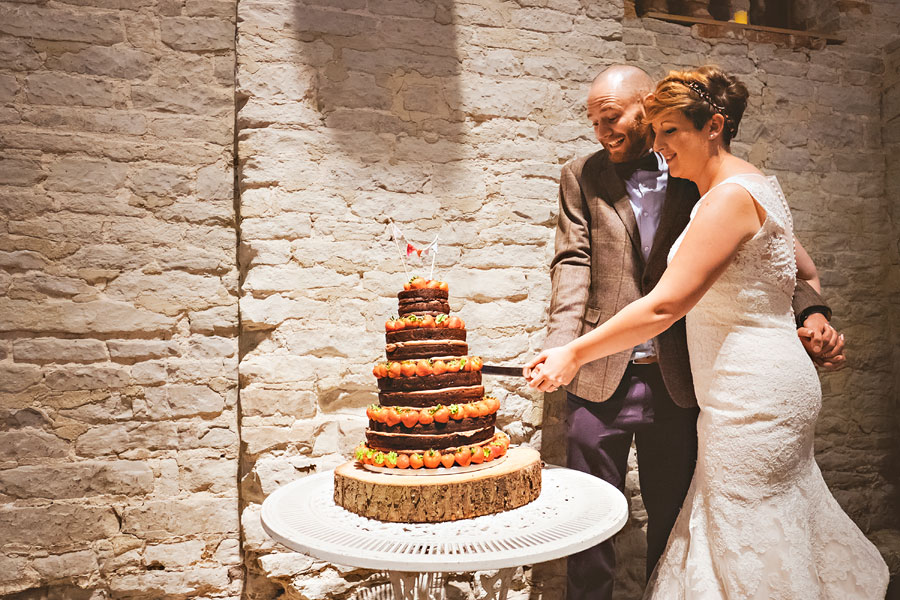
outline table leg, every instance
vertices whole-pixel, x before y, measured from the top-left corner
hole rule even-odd
[[[506,600],[508,591],[512,578],[516,571],[515,567],[501,569],[493,576],[482,574],[480,580],[481,585],[485,590],[487,594],[485,600]],[[495,590],[495,584],[499,581],[500,583],[499,589]]]
[[[439,573],[422,573],[389,571],[390,580],[395,600],[443,600],[445,596],[444,589],[444,578]]]

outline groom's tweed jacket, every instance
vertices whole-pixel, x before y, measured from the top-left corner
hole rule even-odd
[[[560,346],[593,329],[655,286],[665,269],[669,250],[688,222],[691,211],[699,196],[696,186],[688,180],[670,177],[660,221],[646,264],[640,251],[641,241],[634,214],[622,180],[616,172],[604,149],[594,154],[571,161],[562,168],[559,196],[559,215],[551,273],[552,289],[549,329],[545,347]],[[674,402],[683,407],[696,405],[685,332],[685,323],[683,318],[655,339],[660,367],[667,388]],[[587,400],[599,402],[607,400],[619,385],[631,356],[629,350],[584,365],[566,390]],[[794,312],[798,315],[808,308],[823,305],[822,298],[804,282],[799,282],[794,297]]]

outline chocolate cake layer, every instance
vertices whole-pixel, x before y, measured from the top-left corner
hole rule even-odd
[[[404,303],[400,303],[398,307],[398,313],[400,317],[406,316],[412,314],[421,316],[428,315],[437,316],[441,314],[449,314],[450,310],[449,303],[445,301],[434,300],[436,301],[428,301]]]
[[[438,390],[427,390],[404,392],[379,392],[379,403],[383,406],[398,406],[419,408],[436,406],[441,404],[446,405],[467,403],[481,400],[484,396],[484,386],[466,386],[446,388]]]
[[[438,356],[466,356],[468,352],[468,347],[466,342],[455,340],[439,341],[422,341],[404,342],[393,344],[387,344],[385,348],[387,359],[392,360],[426,359]]]
[[[397,298],[401,302],[420,299],[427,300],[433,300],[438,299],[443,300],[447,300],[449,296],[448,291],[434,288],[421,288],[419,289],[403,290],[398,293]]]
[[[432,435],[422,435],[386,433],[366,430],[367,445],[373,449],[386,451],[395,450],[414,451],[423,452],[431,449],[440,450],[476,444],[494,437],[494,427],[490,426],[478,430]]]
[[[468,386],[480,386],[482,382],[480,371],[446,373],[439,375],[416,376],[393,378],[385,377],[377,379],[379,390],[387,392],[426,390],[435,390],[449,387]]]
[[[369,420],[369,431],[385,433],[394,433],[418,435],[432,435],[474,430],[489,426],[494,426],[496,419],[496,413],[480,417],[457,420],[451,420],[446,423],[439,423],[435,422],[428,425],[417,424],[411,428],[407,428],[401,423],[392,426]]]
[[[422,340],[453,340],[466,341],[466,330],[461,328],[415,328],[386,332],[385,338],[386,343],[397,343]]]

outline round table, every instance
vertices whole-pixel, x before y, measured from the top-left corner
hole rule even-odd
[[[609,538],[623,527],[628,517],[627,501],[619,490],[602,480],[580,472],[560,467],[548,466],[543,469],[541,494],[534,502],[510,511],[452,522],[415,524],[382,522],[359,516],[336,505],[333,500],[333,471],[315,474],[283,486],[268,496],[262,505],[261,518],[263,527],[270,536],[289,548],[329,562],[363,568],[389,571],[396,599],[411,600],[416,597],[436,598],[431,576],[423,586],[419,573],[482,571],[499,570],[498,576],[485,587],[490,597],[505,600],[510,580],[517,567],[562,558],[593,546]],[[496,579],[500,581],[499,593],[494,591]]]

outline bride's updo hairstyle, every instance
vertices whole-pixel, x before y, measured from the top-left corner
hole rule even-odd
[[[651,120],[668,111],[679,110],[692,122],[699,131],[715,113],[721,114],[725,120],[723,139],[726,148],[737,133],[739,124],[746,106],[749,93],[743,83],[714,66],[705,66],[695,70],[683,71],[671,71],[657,86],[655,91],[644,102],[647,119]]]

